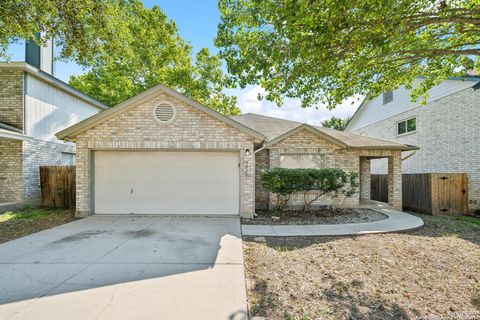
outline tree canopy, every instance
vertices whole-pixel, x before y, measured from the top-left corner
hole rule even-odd
[[[24,1],[6,0],[0,7],[0,57],[5,57],[8,46],[11,42],[18,42],[22,39],[38,41],[36,35],[42,31],[43,39],[54,38],[56,45],[61,47],[59,59],[74,61],[87,70],[86,74],[71,77],[69,83],[76,88],[111,106],[115,105],[139,93],[160,83],[164,84],[215,110],[227,115],[238,114],[239,110],[236,104],[236,97],[225,94],[223,89],[232,84],[221,69],[221,61],[217,55],[211,55],[207,49],[199,50],[194,59],[191,45],[180,36],[175,22],[169,19],[158,5],[147,9],[140,0],[74,0],[70,1],[58,0],[28,0]]]
[[[104,0],[100,1],[90,0],[27,0],[23,1],[15,0],[2,0],[0,7],[0,58],[8,58],[7,51],[10,44],[26,40],[38,41],[36,34],[42,32],[45,40],[55,37],[56,45],[61,48],[60,57],[74,60],[81,65],[92,65],[100,58],[107,56],[109,52],[129,49],[125,45],[123,39],[128,36],[124,8],[130,4],[130,0]]]
[[[220,0],[221,21],[215,43],[221,50],[219,55],[227,61],[228,69],[241,86],[258,83],[266,90],[266,98],[280,105],[285,97],[302,99],[303,108],[325,102],[330,109],[342,102],[345,98],[359,94],[370,98],[390,89],[395,89],[402,85],[412,90],[412,99],[426,99],[430,88],[453,76],[464,77],[467,70],[480,68],[480,0],[346,0],[340,1],[318,0]],[[414,82],[420,76],[422,81]]]
[[[348,116],[344,118],[333,116],[329,119],[325,120],[321,122],[322,127],[334,129],[335,130],[344,131],[348,122],[349,122],[351,118],[352,117]]]

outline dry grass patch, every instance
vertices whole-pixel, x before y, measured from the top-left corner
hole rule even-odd
[[[74,213],[72,210],[48,209],[40,208],[42,209],[28,209],[0,214],[0,243],[9,241],[59,225],[67,223],[75,220]]]
[[[473,317],[464,319],[480,319],[480,226],[469,222],[421,215],[425,222],[424,228],[406,233],[400,233],[346,237],[267,238],[266,243],[259,243],[246,239],[244,246],[245,251],[249,307],[250,315],[278,319],[421,319],[438,315],[446,316],[461,312],[469,312]]]

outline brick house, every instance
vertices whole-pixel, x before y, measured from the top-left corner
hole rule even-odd
[[[47,62],[47,58],[37,54],[37,66],[24,62],[0,62],[0,203],[7,209],[12,204],[37,203],[40,197],[39,178],[39,165],[73,165],[75,161],[75,145],[58,140],[53,133],[66,127],[70,126],[108,107],[69,86],[52,75],[52,64]],[[37,47],[37,50],[46,50]]]
[[[419,102],[412,102],[409,91],[402,87],[394,91],[389,91],[371,100],[362,103],[346,127],[346,131],[370,137],[392,141],[403,144],[412,144],[418,146],[419,150],[414,152],[410,151],[403,153],[402,169],[404,173],[467,173],[469,182],[468,197],[470,211],[480,210],[480,119],[478,115],[480,104],[480,76],[470,76],[463,79],[450,79],[431,89],[427,103],[423,105]],[[372,160],[372,174],[383,174],[387,172],[387,166],[385,160]]]
[[[77,217],[96,213],[105,214],[164,214],[239,215],[252,218],[255,209],[268,207],[274,199],[262,188],[259,174],[261,170],[280,166],[289,167],[336,167],[360,173],[360,191],[347,201],[349,206],[357,206],[361,198],[369,199],[370,185],[370,159],[384,157],[389,158],[389,203],[401,209],[401,152],[413,149],[417,147],[312,126],[291,121],[250,114],[232,117],[227,117],[208,108],[163,85],[158,85],[114,107],[104,111],[57,133],[59,139],[76,142],[77,151]],[[319,199],[318,204],[333,203],[331,199]]]

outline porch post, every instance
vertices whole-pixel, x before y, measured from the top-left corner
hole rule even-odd
[[[371,199],[371,175],[370,170],[371,166],[370,163],[370,159],[369,159],[365,157],[360,157],[360,199]]]
[[[401,152],[396,152],[395,155],[388,157],[388,201],[389,205],[402,211],[402,173]]]

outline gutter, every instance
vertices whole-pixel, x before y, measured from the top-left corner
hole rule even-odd
[[[407,159],[416,154],[416,151],[419,149],[415,149],[411,151],[413,152],[411,153],[406,156],[402,158],[401,157],[401,161],[403,161]]]
[[[266,146],[268,138],[268,137],[264,139],[262,143],[261,147],[254,151],[254,154],[258,153],[258,152],[263,150]]]

